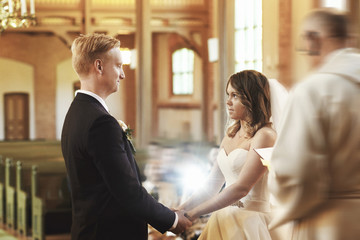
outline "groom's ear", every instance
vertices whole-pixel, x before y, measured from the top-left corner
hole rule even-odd
[[[102,65],[102,61],[100,59],[96,59],[94,63],[95,68],[97,71],[98,72],[101,74],[102,74],[103,66]]]

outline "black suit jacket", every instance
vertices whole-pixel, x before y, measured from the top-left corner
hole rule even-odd
[[[86,94],[78,93],[71,105],[66,116],[61,137],[62,152],[64,157],[70,181],[73,213],[73,222],[71,235],[73,240],[86,240],[99,239],[103,240],[126,239],[147,239],[147,222],[162,233],[171,227],[175,219],[175,213],[156,201],[141,185],[137,165],[135,161],[126,135],[115,118],[110,115],[96,99]]]

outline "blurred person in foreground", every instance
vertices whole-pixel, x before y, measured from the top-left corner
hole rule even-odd
[[[280,86],[286,91],[276,80],[271,79],[271,83],[262,73],[252,70],[245,70],[232,75],[229,79],[226,87],[228,116],[231,120],[225,136],[222,140],[217,158],[202,190],[197,192],[178,208],[186,210],[189,219],[194,220],[202,215],[213,212],[199,239],[214,240],[264,240],[279,239],[277,233],[268,231],[268,224],[271,219],[271,208],[267,183],[268,170],[262,163],[259,156],[253,149],[272,147],[276,138],[276,132],[270,119],[273,109],[270,93],[273,87]],[[225,182],[225,188],[219,192]]]
[[[348,36],[348,23],[345,15],[332,9],[317,9],[307,15],[303,23],[303,34],[308,57],[313,69],[310,75],[295,87],[289,97],[288,104],[285,108],[283,119],[271,159],[271,170],[269,176],[269,187],[281,207],[270,227],[274,227],[287,222],[293,222],[293,227],[292,239],[321,240],[352,240],[359,239],[360,233],[360,93],[360,55],[357,49],[346,48]]]
[[[168,230],[178,234],[191,224],[182,212],[174,212],[156,201],[141,185],[139,171],[133,155],[131,145],[126,134],[116,119],[109,114],[105,99],[111,94],[117,91],[120,83],[125,77],[120,49],[120,41],[112,37],[100,34],[92,34],[90,35],[82,35],[74,40],[71,50],[73,54],[72,59],[73,66],[80,79],[81,87],[71,105],[66,116],[62,132],[61,145],[70,181],[73,213],[73,220],[71,234],[72,240],[102,240],[125,239],[144,240],[148,238],[148,223],[162,233]]]

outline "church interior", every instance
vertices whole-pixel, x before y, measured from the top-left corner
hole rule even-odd
[[[80,82],[71,64],[71,43],[79,34],[102,33],[118,38],[121,43],[121,50],[125,61],[124,70],[126,77],[122,80],[118,91],[105,100],[114,118],[124,121],[133,131],[133,142],[137,150],[136,157],[144,178],[144,186],[167,206],[177,206],[189,189],[180,189],[172,186],[180,180],[174,176],[184,176],[184,172],[174,170],[174,166],[179,169],[186,165],[197,163],[206,175],[213,158],[212,154],[222,139],[227,121],[225,87],[230,74],[246,69],[256,69],[268,77],[276,79],[289,89],[303,78],[310,70],[304,57],[299,50],[301,20],[310,10],[320,7],[333,7],[347,11],[355,33],[360,23],[360,4],[358,0],[251,0],[41,0],[2,0],[0,4],[0,161],[0,232],[9,239],[70,239],[71,211],[64,163],[61,152],[60,141],[63,122],[76,90],[80,89]],[[193,231],[177,236],[163,235],[150,231],[149,239],[194,239],[201,228],[204,217]],[[7,15],[10,1],[19,11],[14,19]],[[358,36],[354,35],[353,45],[358,47]],[[192,176],[203,176],[191,171]]]

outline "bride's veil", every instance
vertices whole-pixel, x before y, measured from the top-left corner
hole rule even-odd
[[[284,108],[286,104],[288,96],[288,92],[285,87],[281,84],[275,79],[268,79],[270,88],[270,95],[271,109],[272,115],[271,120],[273,124],[275,130],[278,132],[281,120],[281,116]]]

